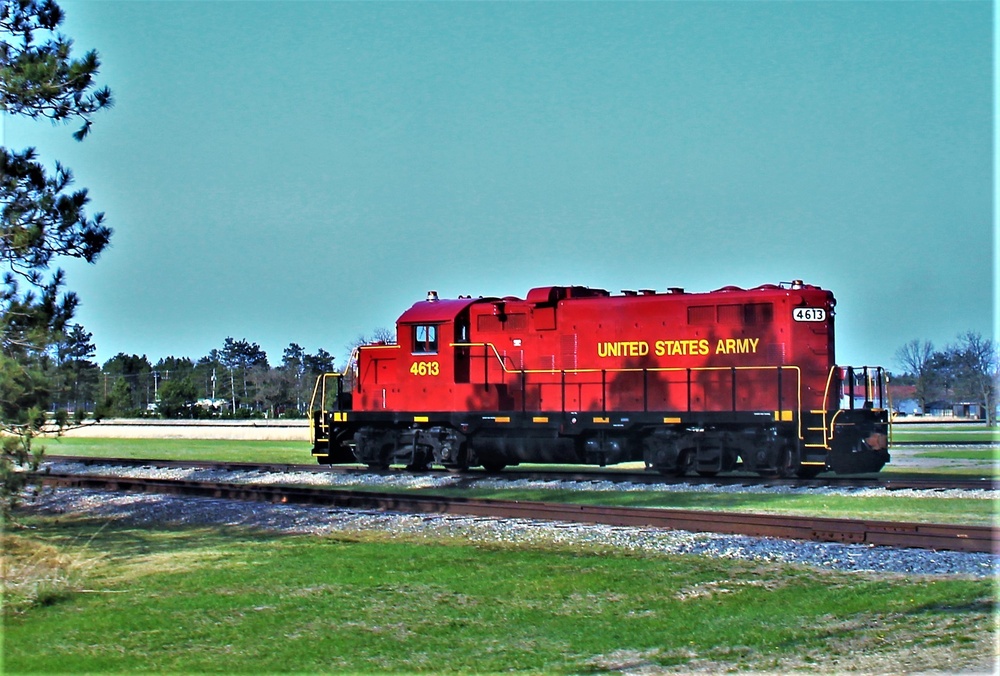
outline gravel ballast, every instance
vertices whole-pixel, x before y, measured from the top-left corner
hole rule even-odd
[[[502,478],[479,478],[472,480],[460,475],[446,474],[378,473],[363,474],[334,472],[227,470],[211,468],[183,468],[157,467],[152,460],[149,466],[131,466],[108,464],[87,464],[75,462],[45,462],[41,470],[55,473],[232,483],[345,487],[403,490],[457,487],[487,489],[527,489],[574,490],[600,492],[664,492],[758,494],[792,495],[799,494],[862,497],[957,498],[999,501],[1000,491],[987,487],[969,490],[863,488],[859,487],[764,485],[751,482],[746,484],[677,483],[639,483],[603,480],[579,481]]]

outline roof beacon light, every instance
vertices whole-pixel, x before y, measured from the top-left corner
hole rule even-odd
[[[428,291],[426,299],[429,302],[435,302],[439,300],[437,291],[432,290]]]

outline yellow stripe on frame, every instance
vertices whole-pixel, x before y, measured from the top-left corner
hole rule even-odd
[[[505,417],[497,417],[495,418],[495,422],[500,423],[510,423],[510,417],[509,417],[503,416]]]
[[[780,411],[774,411],[774,417],[775,421],[790,422],[794,419],[793,415],[793,411],[789,410],[782,410]]]
[[[676,424],[681,423],[681,417],[663,417],[663,424]]]
[[[592,421],[596,424],[609,424],[610,422],[610,418],[606,417],[594,417]]]
[[[429,422],[429,417],[427,416],[414,416],[414,422],[423,423]]]
[[[537,416],[532,418],[533,423],[540,423],[544,424],[549,422],[549,418],[544,416]]]

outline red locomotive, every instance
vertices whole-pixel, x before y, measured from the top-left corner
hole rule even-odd
[[[879,471],[889,459],[885,375],[880,367],[842,368],[834,360],[834,298],[830,291],[799,282],[746,289],[727,287],[708,293],[688,293],[681,289],[624,291],[619,295],[583,286],[532,288],[525,297],[439,299],[435,291],[403,313],[397,321],[397,343],[360,346],[344,374],[326,374],[317,382],[312,415],[313,453],[321,464],[360,462],[376,468],[400,463],[419,470],[434,464],[457,470],[480,465],[493,472],[523,462],[603,465],[642,460],[648,469],[665,473],[709,475],[739,469],[772,475],[809,477],[825,470],[846,473]]]

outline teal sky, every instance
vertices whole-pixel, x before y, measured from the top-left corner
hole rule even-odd
[[[117,2],[63,0],[66,34],[103,57],[101,83],[113,88],[117,107],[98,116],[90,139],[76,144],[68,127],[6,118],[5,145],[37,147],[44,158],[69,165],[116,232],[112,244],[95,266],[65,265],[82,302],[77,318],[94,336],[101,363],[118,352],[199,358],[231,336],[259,343],[276,364],[288,342],[330,350],[342,363],[350,339],[387,325],[431,288],[444,295],[524,295],[531,286],[567,284],[619,289],[683,287],[694,292],[799,279],[831,289],[838,298],[838,358],[841,363],[895,365],[895,349],[912,338],[931,339],[940,348],[968,329],[992,336],[995,294],[993,5],[989,2],[650,2],[637,3]]]

